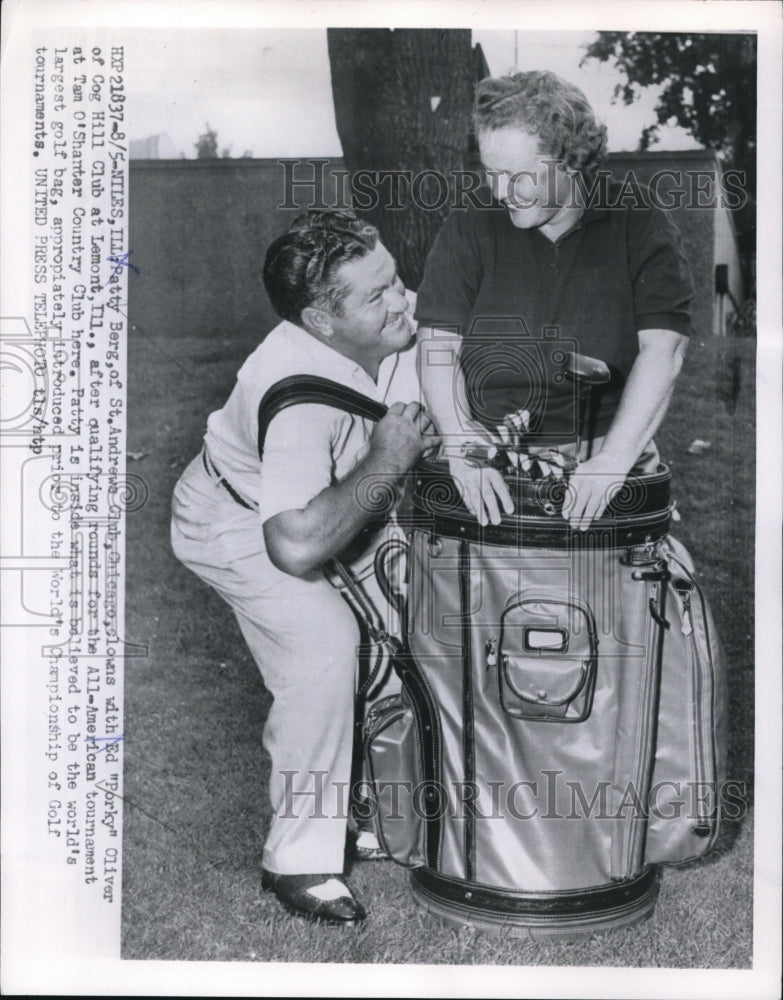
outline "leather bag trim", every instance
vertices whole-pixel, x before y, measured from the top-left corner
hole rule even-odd
[[[483,884],[461,880],[434,872],[426,868],[418,868],[410,874],[414,884],[435,899],[461,906],[467,912],[479,914],[483,911],[511,917],[518,916],[550,921],[560,918],[578,917],[587,918],[595,914],[605,914],[609,911],[622,909],[657,889],[658,869],[654,866],[648,866],[636,877],[600,886],[577,889],[528,892],[494,888]]]

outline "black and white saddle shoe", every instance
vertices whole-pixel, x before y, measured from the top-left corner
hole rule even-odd
[[[374,831],[371,829],[361,829],[357,832],[354,847],[354,856],[357,861],[367,861],[390,860],[390,858],[386,851],[382,848]]]
[[[262,870],[262,887],[274,893],[289,912],[309,920],[335,925],[354,925],[365,919],[367,913],[353,895],[341,875],[317,874],[282,875]]]

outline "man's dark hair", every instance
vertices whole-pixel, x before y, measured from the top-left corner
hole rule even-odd
[[[342,302],[350,289],[336,277],[339,269],[345,263],[364,257],[376,247],[379,233],[374,226],[357,218],[352,212],[332,210],[320,211],[310,210],[292,223],[288,231],[273,241],[267,252],[263,272],[264,285],[273,307],[281,318],[300,324],[302,310],[309,306],[315,306],[339,314]]]
[[[476,134],[503,128],[518,128],[538,137],[540,150],[543,154],[564,162],[565,166],[589,177],[598,170],[606,154],[606,128],[597,122],[591,106],[580,89],[550,71],[531,71],[482,80],[476,87],[473,115],[473,127]]]

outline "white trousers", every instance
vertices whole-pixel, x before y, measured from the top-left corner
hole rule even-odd
[[[270,571],[258,515],[235,502],[224,487],[208,477],[199,455],[184,472],[174,492],[171,540],[176,557],[220,594],[232,609],[273,701],[261,738],[272,760],[269,787],[272,815],[263,853],[263,868],[281,874],[343,872],[353,748],[356,682],[360,634],[355,615],[342,596],[319,571],[301,579]],[[400,626],[372,577],[361,584],[388,629],[395,630]],[[399,689],[399,682],[393,673],[378,698]]]

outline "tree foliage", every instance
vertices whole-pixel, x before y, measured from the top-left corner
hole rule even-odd
[[[655,142],[661,125],[678,124],[704,146],[720,154],[724,167],[736,169],[744,175],[743,186],[748,197],[747,201],[734,215],[739,250],[747,289],[755,284],[755,223],[757,119],[756,106],[756,73],[757,39],[753,33],[702,33],[698,34],[598,32],[598,38],[588,46],[580,65],[591,59],[612,63],[626,78],[615,86],[614,97],[629,106],[638,98],[643,88],[656,85],[661,88],[656,110],[657,123],[642,130],[638,147],[645,151]]]
[[[231,145],[225,146],[218,152],[218,142],[217,133],[207,122],[205,125],[205,132],[199,136],[198,140],[194,145],[197,152],[197,159],[231,159]],[[252,150],[246,149],[241,155],[240,159],[252,158]]]
[[[756,114],[756,35],[748,33],[740,34],[704,33],[700,34],[599,32],[597,39],[588,46],[582,64],[591,59],[612,63],[626,78],[615,87],[615,96],[629,106],[639,97],[642,89],[651,86],[662,87],[656,109],[657,123],[643,130],[640,139],[640,149],[647,149],[656,139],[660,125],[678,124],[706,147],[718,151],[728,166],[745,171],[748,193],[755,194]]]
[[[197,152],[197,159],[213,159],[218,158],[218,152],[217,135],[216,131],[210,128],[209,123],[206,122],[204,134],[200,135],[195,145]]]

